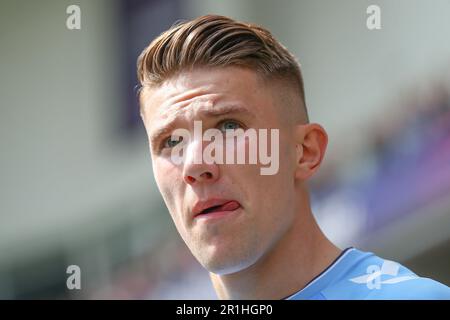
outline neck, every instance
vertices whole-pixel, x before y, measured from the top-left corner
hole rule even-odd
[[[322,232],[316,222],[310,209],[308,193],[305,191],[299,200],[300,205],[297,213],[295,222],[292,226],[274,247],[253,265],[245,269],[232,274],[222,275],[210,273],[210,277],[219,299],[282,299],[302,289],[315,277],[330,265],[342,251],[329,241]]]

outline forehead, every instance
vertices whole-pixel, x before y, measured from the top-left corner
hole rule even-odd
[[[182,112],[195,112],[196,109],[203,108],[214,108],[215,104],[226,103],[238,104],[251,109],[252,112],[256,114],[263,110],[266,112],[271,100],[266,86],[260,77],[254,71],[236,67],[225,67],[227,68],[199,69],[183,72],[168,80],[158,87],[154,88],[145,88],[142,93],[141,100],[143,116],[148,119],[152,119],[165,118],[167,115]]]

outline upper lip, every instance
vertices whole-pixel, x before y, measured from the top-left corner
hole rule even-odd
[[[198,215],[204,211],[205,210],[212,207],[219,206],[220,206],[231,201],[235,201],[239,203],[238,201],[231,199],[226,199],[212,198],[204,201],[200,201],[196,202],[192,210],[193,216],[194,217]]]

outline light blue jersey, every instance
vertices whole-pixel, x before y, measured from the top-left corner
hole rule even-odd
[[[285,299],[290,300],[300,300],[307,299],[311,300],[374,299],[450,299],[450,287],[430,279],[420,277],[405,267],[398,263],[383,259],[369,252],[365,252],[352,248],[347,248],[328,268],[315,278],[301,290]]]

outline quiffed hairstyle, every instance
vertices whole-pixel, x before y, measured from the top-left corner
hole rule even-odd
[[[280,80],[298,90],[302,104],[302,108],[307,122],[308,118],[306,107],[303,81],[299,64],[293,55],[265,29],[258,25],[239,22],[227,17],[216,15],[205,15],[189,21],[176,24],[153,40],[141,53],[137,61],[137,74],[141,87],[156,87],[177,73],[195,67],[215,67],[238,66],[254,70],[265,80]]]

